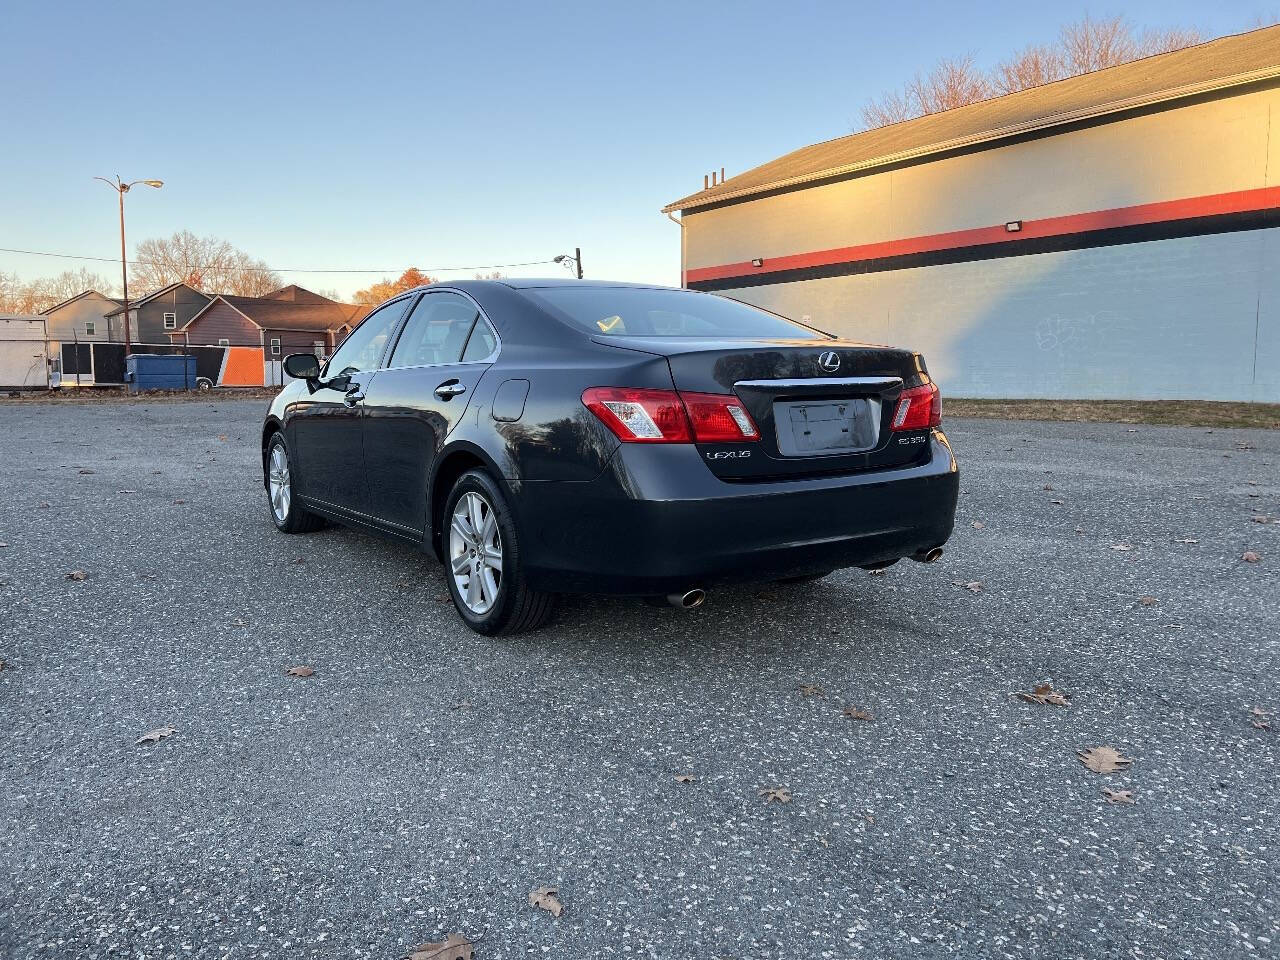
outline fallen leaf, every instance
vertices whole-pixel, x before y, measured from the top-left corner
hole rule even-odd
[[[296,565],[297,564],[305,564],[307,559],[300,557],[293,559],[292,563]]]
[[[7,665],[5,660],[1,659],[0,660],[0,671],[3,671]]]
[[[1048,502],[1053,505],[1063,505],[1064,501],[1057,499],[1053,499]]]
[[[1174,543],[1185,544],[1197,544],[1200,542],[1198,538],[1182,538],[1173,540]]]
[[[1025,701],[1046,705],[1068,706],[1069,702],[1065,694],[1052,688],[1050,683],[1040,683],[1035,686],[1031,692],[1017,692],[1016,696]]]
[[[218,435],[218,440],[224,442],[228,441],[228,436],[226,435]]]
[[[176,733],[176,729],[171,726],[165,726],[150,731],[140,736],[134,745],[156,743]]]
[[[1108,802],[1116,804],[1132,804],[1135,802],[1132,790],[1113,790],[1109,788],[1104,788],[1102,794]]]
[[[135,489],[124,488],[117,490],[118,494],[132,494],[137,493]]]
[[[424,943],[414,948],[404,956],[404,960],[474,960],[474,948],[472,942],[464,935],[456,933],[449,933],[444,941]]]
[[[528,896],[529,903],[534,906],[550,912],[553,916],[559,918],[564,908],[558,897],[558,887],[550,886],[542,886],[532,891]]]
[[[1111,549],[1116,551],[1125,552],[1131,551],[1133,549],[1131,545],[1127,543],[1112,544]]]
[[[178,505],[185,504],[187,500],[183,499],[174,499],[172,502],[173,504]]]
[[[1132,759],[1124,757],[1116,750],[1108,746],[1100,746],[1082,750],[1077,750],[1077,755],[1083,764],[1092,771],[1100,773],[1109,773],[1127,769],[1132,763]]]
[[[1255,563],[1259,562],[1261,558],[1259,554],[1253,551],[1247,551],[1242,554],[1241,558],[1244,562],[1251,563]]]
[[[851,719],[865,721],[873,721],[875,717],[869,712],[857,707],[847,706],[842,711],[844,717]]]
[[[0,548],[6,548],[8,547],[8,543],[4,541],[0,541]]]
[[[974,580],[976,581],[963,582],[961,585],[971,592],[976,593],[982,592],[984,585],[982,581]]]
[[[1082,526],[1076,526],[1074,532],[1078,534],[1082,534],[1085,532]]]
[[[95,473],[95,470],[85,468],[78,471],[80,475],[91,475]]]
[[[807,683],[798,685],[798,690],[802,696],[814,696],[825,697],[825,693],[819,684],[809,684]]]
[[[451,709],[457,710],[471,708],[475,705],[468,700],[464,699],[453,705]]]
[[[878,568],[867,571],[869,576],[881,576],[885,575],[886,569],[884,568]]]
[[[1054,489],[1052,485],[1048,484],[1046,484],[1042,487],[1044,491],[1051,491]]]
[[[81,570],[75,570],[66,574],[66,579],[73,581],[83,581],[87,579],[87,574]]]
[[[1262,524],[1267,524],[1272,522],[1272,518],[1266,515],[1256,515],[1251,518],[1252,522]]]
[[[1252,727],[1259,730],[1269,731],[1271,729],[1271,725],[1269,721],[1265,720],[1254,719],[1251,722]]]
[[[1264,730],[1270,730],[1271,726],[1268,712],[1256,706],[1250,709],[1251,720],[1251,724],[1255,729]]]
[[[782,787],[759,788],[758,793],[763,798],[766,804],[776,801],[781,804],[785,804],[791,802],[792,796],[789,788]]]
[[[47,509],[51,507],[50,502],[46,501],[39,501],[36,508],[43,509]]]
[[[287,676],[306,678],[314,675],[314,669],[308,666],[295,666],[290,668],[286,672]]]
[[[675,775],[675,782],[684,784],[696,782],[696,776],[690,774]]]
[[[982,521],[976,520],[972,523],[973,529],[978,530],[984,529],[985,525]]]
[[[1158,604],[1157,598],[1150,596],[1141,596],[1139,599],[1139,603],[1144,606],[1154,606]]]

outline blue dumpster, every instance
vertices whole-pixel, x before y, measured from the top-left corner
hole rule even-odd
[[[196,356],[188,355],[131,354],[126,357],[125,379],[130,393],[150,390],[173,390],[196,389]]]

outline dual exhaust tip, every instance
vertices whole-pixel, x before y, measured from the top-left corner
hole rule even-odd
[[[669,593],[665,598],[668,604],[679,609],[691,610],[699,607],[706,601],[706,591],[700,588],[696,588],[683,592]],[[942,547],[935,547],[919,551],[912,555],[913,560],[926,564],[936,562],[943,554]]]

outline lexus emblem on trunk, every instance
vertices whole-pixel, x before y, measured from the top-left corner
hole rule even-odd
[[[839,355],[834,351],[825,351],[820,354],[818,360],[818,364],[821,369],[827,372],[834,372],[839,369],[841,362]]]

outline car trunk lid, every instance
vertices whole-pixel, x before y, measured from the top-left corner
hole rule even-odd
[[[904,387],[918,384],[927,374],[921,355],[909,350],[874,346],[846,340],[764,340],[727,342],[677,338],[598,336],[596,341],[667,356],[677,391],[736,395],[761,433],[759,441],[698,445],[708,467],[724,480],[782,479],[903,466],[927,456],[928,444],[921,438],[897,435],[890,429],[894,412]]]

